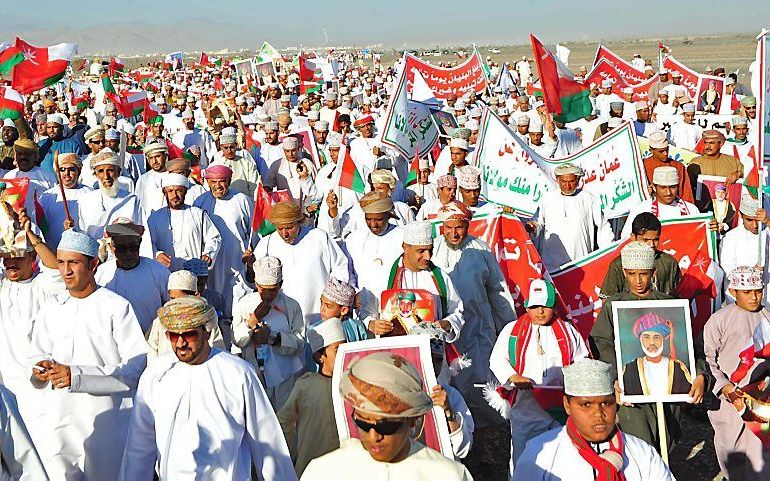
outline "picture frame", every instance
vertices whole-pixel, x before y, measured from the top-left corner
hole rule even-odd
[[[353,408],[342,399],[339,388],[343,373],[355,359],[371,354],[384,351],[402,356],[415,366],[423,379],[423,389],[428,393],[437,382],[432,362],[429,337],[425,335],[410,335],[406,336],[385,337],[341,344],[337,352],[332,379],[332,398],[335,416],[335,421],[340,441],[358,437],[358,431],[352,419]],[[450,458],[455,459],[449,437],[449,429],[441,406],[434,406],[424,417],[420,442]]]
[[[617,301],[612,303],[614,326],[616,359],[622,402],[635,403],[668,402],[691,402],[689,393],[695,374],[695,364],[689,300],[685,299],[665,300]]]

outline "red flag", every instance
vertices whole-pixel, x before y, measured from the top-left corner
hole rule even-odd
[[[12,87],[24,95],[54,84],[63,78],[67,67],[77,50],[77,45],[64,43],[46,47],[35,47],[16,37],[15,46],[23,52],[25,59],[14,67],[12,78]]]
[[[184,151],[170,140],[166,139],[165,142],[167,146],[168,150],[168,158],[173,159],[184,158]]]
[[[340,115],[338,110],[335,110],[335,115],[332,128],[333,131],[340,133],[339,117]]]
[[[209,60],[208,56],[205,52],[201,52],[199,63],[201,66],[205,67],[209,65]]]
[[[143,115],[143,119],[145,124],[150,125],[153,120],[160,115],[160,110],[155,103],[150,102],[150,98],[146,98],[145,101]]]
[[[417,183],[419,174],[419,160],[418,149],[416,145],[415,150],[415,154],[412,162],[406,179],[405,186],[409,186]]]
[[[762,169],[757,156],[753,144],[749,151],[748,155],[752,160],[752,170],[747,174],[744,182],[744,186],[753,198],[758,198],[758,192],[760,184],[760,173]],[[739,156],[737,155],[734,157],[739,158]],[[737,154],[737,149],[735,153]]]
[[[109,64],[108,69],[112,78],[116,75],[116,72],[123,72],[125,67],[123,62],[121,58],[112,57]]]
[[[8,179],[0,179],[0,183],[4,183],[4,190],[0,191],[0,199],[7,203],[16,211],[18,211],[24,207],[29,185],[29,178],[25,177],[18,177],[20,178]]]
[[[305,55],[302,52],[299,56],[298,62],[300,82],[300,90],[302,94],[319,91],[321,86],[322,79],[321,70],[317,67],[315,63],[309,61]]]
[[[258,185],[252,218],[252,230],[263,236],[267,235],[275,231],[275,227],[268,221],[268,217],[273,204],[284,201],[291,201],[291,194],[286,190],[281,190],[273,192],[267,192],[260,182]]]

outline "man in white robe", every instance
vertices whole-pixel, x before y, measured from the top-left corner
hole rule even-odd
[[[305,219],[299,207],[290,200],[274,204],[267,219],[276,227],[276,231],[262,238],[254,250],[255,260],[268,255],[276,257],[282,262],[284,277],[283,292],[298,302],[302,310],[306,326],[311,325],[318,317],[320,310],[320,294],[329,276],[345,281],[349,280],[348,260],[337,245],[326,232],[320,229],[310,229],[299,224]]]
[[[703,129],[699,125],[695,124],[695,106],[691,101],[682,106],[682,114],[683,120],[672,125],[669,131],[669,140],[672,145],[690,150],[694,150],[696,146],[701,139],[703,133]]]
[[[604,79],[601,83],[601,93],[596,97],[595,104],[595,108],[600,111],[598,115],[606,121],[610,116],[610,103],[615,102],[622,102],[622,99],[616,94],[612,92],[613,81],[609,79]]]
[[[147,164],[150,169],[139,177],[136,184],[135,193],[140,200],[144,212],[147,217],[155,211],[161,209],[165,203],[161,182],[166,172],[166,163],[168,159],[168,149],[164,141],[148,143],[143,149]]]
[[[34,321],[30,353],[32,384],[44,393],[46,406],[40,420],[52,428],[43,442],[37,446],[49,476],[53,479],[79,480],[117,479],[122,455],[117,447],[125,444],[133,396],[140,376],[145,367],[147,346],[138,321],[129,302],[105,288],[99,288],[94,279],[94,271],[98,263],[96,241],[82,232],[67,230],[63,235],[57,251],[59,270],[68,292],[51,298],[40,310]]]
[[[221,248],[209,275],[208,287],[222,294],[224,302],[222,317],[228,320],[232,318],[233,288],[237,282],[245,282],[246,271],[245,258],[252,248],[252,219],[253,203],[246,195],[230,189],[232,170],[222,164],[212,166],[205,171],[208,191],[197,199],[194,205],[206,212],[221,236]]]
[[[257,166],[259,175],[265,179],[271,166],[275,163],[283,159],[283,151],[282,142],[279,141],[279,126],[277,122],[273,121],[269,121],[265,123],[265,136],[259,151],[259,159],[257,159]]]
[[[653,198],[644,201],[631,208],[622,231],[621,238],[626,238],[630,235],[633,222],[637,215],[642,212],[650,212],[662,220],[697,214],[700,212],[695,205],[680,198],[679,193],[679,175],[677,169],[672,166],[660,166],[653,170],[652,186],[655,194]]]
[[[315,203],[320,203],[322,196],[315,187],[314,179],[316,174],[316,168],[309,159],[300,158],[300,144],[296,137],[289,136],[283,139],[282,143],[284,158],[271,166],[264,181],[265,188],[270,191],[277,190],[287,190],[291,194],[291,198],[300,203],[305,211]]]
[[[120,471],[119,481],[152,481],[157,464],[160,481],[180,479],[249,480],[254,469],[261,480],[292,481],[297,480],[280,426],[254,370],[247,362],[209,345],[210,325],[216,318],[215,310],[199,297],[188,296],[171,300],[158,313],[174,351],[155,360],[142,375],[137,392]],[[120,446],[110,446],[114,451],[121,451]]]
[[[352,206],[345,212],[338,216],[333,218],[334,228],[334,233],[344,238],[349,234],[354,231],[363,229],[366,224],[365,216],[360,203]],[[392,199],[394,188],[396,185],[396,179],[390,171],[383,169],[379,169],[372,172],[370,176],[370,182],[373,192],[378,192]],[[414,220],[414,212],[405,202],[394,201],[391,210],[393,222],[399,226],[404,226]]]
[[[123,297],[131,303],[144,334],[149,331],[156,316],[157,311],[168,299],[167,289],[169,270],[156,260],[140,256],[139,252],[141,241],[145,228],[130,222],[116,222],[105,227],[110,240],[110,246],[113,256],[99,266],[96,272],[96,283]]]
[[[144,224],[144,217],[138,197],[120,188],[117,182],[121,169],[119,158],[114,152],[106,151],[98,154],[91,159],[91,167],[99,181],[99,189],[84,194],[79,203],[79,218],[77,222],[80,229],[95,239],[103,238],[105,226],[120,218],[126,218],[136,224]],[[152,250],[149,235],[146,233],[143,239],[141,255],[152,255]]]
[[[366,479],[372,481],[402,480],[419,481],[439,480],[446,481],[469,481],[473,478],[463,465],[413,439],[411,432],[418,420],[433,407],[433,403],[416,368],[406,358],[386,352],[377,352],[355,360],[341,376],[340,393],[346,404],[353,408],[352,418],[355,424],[351,439],[343,440],[340,448],[310,462],[303,473],[301,481],[327,481],[332,472],[335,480],[344,481]],[[378,399],[394,400],[398,402],[382,402]]]
[[[593,481],[597,479],[617,479],[621,475],[628,481],[674,481],[673,475],[653,447],[635,436],[621,432],[616,425],[617,404],[615,398],[614,381],[610,366],[600,361],[584,359],[562,369],[564,375],[564,407],[569,416],[567,426],[553,429],[533,438],[527,445],[518,461],[511,480],[516,481]],[[597,472],[604,473],[603,477],[597,478]]]
[[[267,255],[254,261],[254,273],[256,290],[236,301],[233,310],[233,343],[241,349],[243,359],[251,363],[259,375],[271,404],[277,413],[288,399],[297,377],[302,371],[305,352],[305,324],[299,304],[282,292],[283,273],[280,260]]]
[[[60,178],[65,191],[68,209],[74,224],[79,219],[79,200],[92,190],[78,182],[82,164],[78,155],[73,153],[59,155],[58,161]],[[57,246],[64,230],[73,226],[66,223],[66,216],[60,187],[55,185],[39,196],[39,202],[42,208],[45,221],[48,227],[45,234],[47,243],[51,246]],[[36,224],[40,225],[44,219],[36,219]]]
[[[478,428],[500,423],[500,417],[490,410],[480,390],[473,385],[488,382],[492,376],[489,366],[491,352],[499,331],[507,324],[516,318],[514,303],[497,260],[486,243],[468,234],[468,229],[472,216],[471,210],[460,201],[452,201],[442,207],[439,211],[443,234],[434,240],[432,262],[448,274],[463,302],[463,329],[455,344],[459,353],[472,361],[472,366],[458,371],[453,380],[454,384],[461,392],[471,408]]]
[[[416,216],[416,220],[426,220],[434,218],[437,214],[439,209],[444,205],[457,198],[457,178],[453,175],[448,175],[439,176],[436,180],[437,199],[427,199],[421,206]]]
[[[351,157],[361,172],[363,170],[369,172],[374,171],[377,158],[384,154],[384,150],[380,146],[380,142],[375,133],[374,118],[370,115],[366,115],[356,120],[353,125],[358,131],[360,135],[354,138],[350,143],[350,153]]]
[[[385,289],[386,280],[380,273],[382,266],[391,265],[403,253],[403,227],[396,225],[391,219],[393,202],[390,197],[378,192],[370,192],[361,199],[360,203],[365,219],[365,227],[361,228],[350,233],[344,240],[343,249],[350,261],[351,284],[358,287],[361,304],[376,303],[380,300],[375,298],[374,292],[380,292]]]
[[[18,403],[18,398],[0,383],[0,424],[3,428],[0,432],[0,478],[22,481],[48,481],[49,479],[38,453],[28,432],[23,419],[19,412]]]
[[[185,128],[177,132],[172,137],[172,141],[176,146],[185,151],[192,146],[197,146],[200,150],[200,165],[205,168],[209,162],[209,156],[206,148],[209,143],[208,138],[211,135],[206,131],[195,127],[195,121],[193,111],[187,108],[182,114],[182,121]]]
[[[538,249],[542,254],[546,268],[550,271],[555,271],[562,265],[585,255],[612,242],[613,236],[609,225],[604,218],[599,200],[590,193],[577,187],[583,172],[581,168],[570,163],[565,163],[556,168],[554,172],[560,190],[547,192],[543,197],[538,213],[536,222],[526,222],[528,230],[537,232]]]
[[[152,243],[153,257],[172,272],[181,269],[184,262],[192,258],[199,258],[205,260],[212,267],[221,248],[221,235],[206,212],[197,207],[189,206],[184,203],[188,180],[183,175],[167,173],[162,178],[164,196],[168,205],[152,213],[146,222]]]
[[[380,310],[382,291],[389,289],[424,289],[431,293],[434,299],[436,320],[447,333],[447,342],[454,342],[459,336],[464,323],[462,300],[458,294],[451,279],[447,273],[431,262],[433,251],[433,227],[429,221],[411,222],[404,227],[403,254],[391,264],[379,267],[379,276],[387,280],[383,290],[373,286],[371,302],[361,305],[361,315],[359,316],[370,331],[377,335],[387,334],[394,330],[393,322],[387,319],[381,319]]]
[[[259,179],[259,174],[254,161],[250,156],[247,158],[242,154],[247,151],[239,151],[237,141],[237,134],[234,128],[227,128],[222,130],[219,140],[221,154],[217,153],[210,165],[225,165],[233,171],[231,183],[231,188],[236,191],[244,194],[250,199],[254,199]]]
[[[338,216],[342,213],[348,212],[360,199],[362,194],[339,185],[340,173],[340,167],[338,161],[341,150],[342,136],[335,132],[331,132],[327,138],[328,163],[321,168],[315,178],[316,188],[321,196],[325,196],[325,201],[320,204],[318,214],[317,226],[330,234],[335,240],[339,240],[339,225]],[[360,175],[365,176],[365,172],[359,171]]]

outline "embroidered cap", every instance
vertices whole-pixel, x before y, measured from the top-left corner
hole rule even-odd
[[[337,342],[345,342],[346,338],[342,324],[339,318],[334,317],[321,322],[311,327],[307,331],[307,340],[312,352],[317,352],[326,347]]]
[[[614,381],[611,371],[611,366],[604,362],[585,358],[577,361],[570,365],[562,368],[564,383],[564,393],[571,396],[592,397],[614,394]]]

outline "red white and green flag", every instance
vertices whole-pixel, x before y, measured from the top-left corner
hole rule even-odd
[[[29,185],[29,178],[25,177],[18,177],[20,178],[6,179],[0,179],[0,200],[4,201],[10,205],[17,212],[24,207]]]
[[[275,231],[275,226],[267,220],[273,205],[278,202],[291,200],[291,196],[287,190],[281,190],[273,192],[268,192],[260,182],[257,189],[253,215],[252,216],[252,230],[257,232],[261,236],[265,236]]]
[[[578,120],[591,114],[592,106],[589,96],[589,86],[576,82],[571,72],[549,51],[543,45],[534,35],[530,35],[534,55],[542,89],[544,101],[547,109],[553,116],[555,120],[566,123]]]
[[[143,112],[148,93],[140,89],[140,91],[130,91],[124,94],[119,95],[111,93],[106,93],[107,97],[114,103],[119,113],[126,118],[131,118]]]
[[[6,118],[16,120],[22,116],[24,109],[24,100],[23,96],[13,89],[6,87],[0,87],[0,118],[4,119]]]
[[[13,68],[12,83],[13,88],[24,95],[54,84],[62,79],[72,58],[77,52],[78,44],[63,43],[47,47],[35,47],[17,37],[15,47],[21,50],[25,58]]]
[[[298,63],[300,80],[300,89],[303,94],[315,92],[319,91],[321,87],[323,78],[322,76],[321,69],[313,62],[307,58],[304,54],[300,54]]]
[[[116,72],[123,72],[125,68],[124,61],[121,59],[116,57],[112,57],[109,64],[109,68],[110,75],[114,77],[116,74]]]
[[[146,81],[144,86],[145,90],[155,93],[158,93],[160,90],[160,86],[153,80],[149,80],[147,81]]]
[[[102,88],[105,94],[116,93],[114,86],[110,77],[106,72],[101,75],[101,82]]]
[[[0,52],[0,75],[7,77],[11,74],[14,67],[24,60],[24,53],[17,47],[5,44],[3,49]]]
[[[149,98],[145,98],[144,104],[143,117],[144,123],[147,125],[151,125],[154,119],[161,115],[160,109],[155,103],[151,102]]]
[[[223,58],[221,57],[217,57],[219,58],[214,58],[212,62],[216,67],[222,67],[223,63]]]
[[[366,189],[366,184],[350,154],[350,149],[346,146],[343,145],[342,149],[339,155],[342,160],[339,176],[339,186],[344,187],[360,194],[364,194]]]
[[[147,82],[154,77],[154,74],[151,72],[148,73],[138,70],[133,72],[133,75],[136,81],[140,83],[144,83]]]

